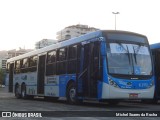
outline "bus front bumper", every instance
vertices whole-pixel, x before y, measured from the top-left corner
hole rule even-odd
[[[102,99],[153,99],[155,87],[153,86],[147,89],[124,89],[118,88],[111,86],[106,83],[103,83],[102,88]]]

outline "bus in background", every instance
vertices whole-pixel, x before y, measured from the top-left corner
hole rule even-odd
[[[25,98],[37,96],[51,97],[57,99],[60,97],[66,97],[68,102],[72,104],[85,100],[89,100],[106,101],[110,103],[115,104],[119,102],[119,100],[130,99],[151,99],[153,98],[155,86],[154,85],[154,80],[152,72],[152,65],[149,44],[146,36],[139,34],[126,31],[110,30],[102,30],[90,33],[89,33],[79,37],[63,41],[38,50],[33,51],[13,58],[7,60],[7,68],[9,72],[9,91],[14,92],[16,97],[25,99]]]
[[[157,103],[160,98],[160,43],[156,43],[151,45],[150,46],[152,53],[153,63],[154,71],[155,85],[155,90],[154,99],[154,103]]]

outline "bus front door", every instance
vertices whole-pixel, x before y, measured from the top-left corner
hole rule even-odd
[[[46,55],[41,55],[43,56],[39,56],[38,69],[38,74],[37,79],[38,77],[37,82],[37,94],[44,94],[44,88],[45,74],[45,63]]]
[[[97,98],[97,91],[98,77],[98,73],[99,57],[99,42],[91,42],[93,43],[86,44],[82,46],[81,51],[81,57],[80,64],[82,68],[80,71],[80,75],[78,79],[82,81],[82,96],[85,97],[93,98]]]
[[[9,92],[13,92],[13,77],[14,67],[14,63],[11,63],[9,69]]]

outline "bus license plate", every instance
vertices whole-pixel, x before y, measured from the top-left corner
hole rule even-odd
[[[138,98],[138,94],[136,93],[130,93],[129,96],[129,98]]]

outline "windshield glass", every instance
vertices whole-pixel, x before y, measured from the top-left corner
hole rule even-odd
[[[139,44],[135,44],[117,43],[109,43],[109,46],[107,51],[108,63],[108,67],[109,73],[113,74],[117,74],[134,75],[151,75],[152,71],[151,60],[149,50],[147,46]]]

